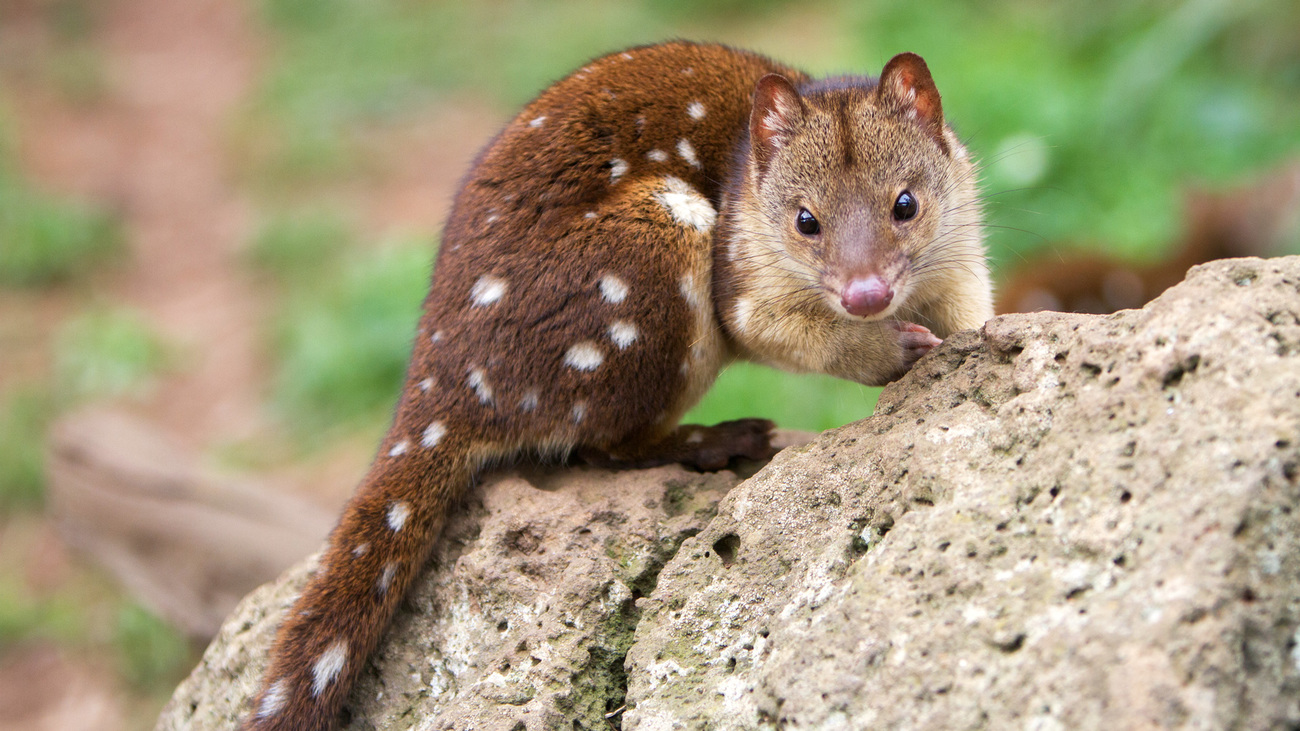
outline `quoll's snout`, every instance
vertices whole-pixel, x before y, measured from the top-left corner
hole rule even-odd
[[[871,316],[879,314],[887,309],[893,300],[894,294],[893,287],[879,275],[873,274],[868,276],[852,278],[841,290],[841,304],[848,313],[855,316]]]

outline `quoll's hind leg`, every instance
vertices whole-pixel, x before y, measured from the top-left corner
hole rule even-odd
[[[770,459],[777,451],[771,444],[771,432],[775,427],[774,423],[765,419],[750,418],[725,422],[713,426],[693,425],[680,425],[661,439],[644,444],[624,445],[609,451],[591,448],[580,450],[579,455],[587,462],[598,466],[642,468],[674,463],[679,463],[705,471],[724,469],[732,458],[741,457],[756,460]]]

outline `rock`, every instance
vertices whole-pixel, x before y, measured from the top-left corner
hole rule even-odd
[[[727,495],[709,527],[683,544],[646,600],[629,657],[626,729],[717,728],[1278,728],[1300,721],[1300,257],[1281,260],[1231,260],[1194,268],[1185,282],[1144,309],[1105,317],[1040,313],[996,318],[981,331],[957,334],[883,395],[874,417],[825,435],[811,446],[783,452],[762,472]]]
[[[616,474],[587,469],[500,476],[477,490],[353,694],[351,728],[489,729],[1064,728],[1270,728],[1300,723],[1300,257],[1272,260],[1229,260],[1194,268],[1186,281],[1142,309],[1103,317],[1046,313],[1006,316],[951,338],[883,394],[875,416],[784,452],[739,487],[731,474],[697,475],[672,467]],[[158,728],[227,728],[246,710],[276,622],[312,568],[308,563],[246,599],[165,711]]]
[[[495,729],[608,728],[604,716],[622,704],[626,685],[623,663],[639,615],[634,602],[652,590],[658,572],[685,538],[700,531],[712,516],[719,498],[742,479],[731,472],[700,474],[669,466],[649,470],[615,473],[587,467],[520,470],[491,477],[474,490],[461,514],[453,520],[428,569],[398,613],[385,643],[376,653],[351,696],[352,729]],[[231,729],[248,712],[278,623],[316,567],[314,556],[273,583],[256,590],[237,608],[190,677],[177,690],[158,722],[157,729]]]

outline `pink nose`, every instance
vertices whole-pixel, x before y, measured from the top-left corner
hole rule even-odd
[[[891,302],[894,294],[891,287],[878,275],[872,275],[867,277],[853,279],[841,290],[841,304],[848,313],[855,316],[868,316],[878,314],[886,309]]]

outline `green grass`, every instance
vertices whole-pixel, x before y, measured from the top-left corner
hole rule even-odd
[[[89,399],[139,396],[147,393],[153,377],[173,361],[167,345],[133,311],[121,309],[86,310],[65,323],[56,337],[53,378],[11,388],[0,395],[0,516],[39,508],[43,503],[45,480],[45,442],[49,426],[59,411]]]
[[[33,596],[30,589],[6,577],[0,577],[0,653],[12,646],[37,641],[48,641],[82,654],[111,657],[120,677],[141,693],[164,693],[175,685],[195,661],[195,651],[180,633],[144,608],[121,596],[103,579],[88,580],[81,586],[65,586],[46,596]]]
[[[170,687],[183,675],[193,661],[193,652],[189,644],[178,631],[141,606],[131,603],[124,603],[117,609],[113,641],[122,677],[138,689],[147,691]]]
[[[645,0],[620,4],[515,0],[488,6],[394,0],[263,0],[263,16],[275,35],[268,73],[246,117],[250,171],[273,219],[285,198],[309,197],[314,187],[352,179],[367,170],[359,139],[384,126],[409,120],[456,95],[473,95],[496,103],[505,114],[590,57],[628,45],[682,36],[742,43],[755,36],[786,43],[780,57],[817,73],[849,71],[876,73],[892,54],[908,49],[926,56],[942,93],[945,113],[982,163],[991,260],[1000,267],[1041,247],[1096,246],[1135,260],[1155,259],[1180,232],[1182,192],[1189,184],[1226,184],[1300,153],[1300,7],[1287,0],[1194,0],[1135,3],[1107,0],[1084,5],[1013,0],[976,4],[946,0],[926,4],[837,0],[800,4]],[[393,260],[365,263],[369,254],[351,254],[349,267],[315,270],[319,291],[286,291],[284,313],[277,326],[281,371],[276,399],[310,423],[382,420],[396,395],[423,278],[382,272]],[[784,425],[818,430],[868,414],[875,391],[820,378],[780,374],[740,365],[724,373],[712,393],[688,418],[705,422],[752,415],[773,417]],[[813,43],[796,24],[803,18],[818,34]],[[291,248],[294,233],[286,228],[280,248]],[[330,239],[320,230],[301,239]],[[424,263],[412,252],[407,267]]]
[[[14,143],[9,115],[0,107],[0,286],[42,286],[62,282],[96,270],[121,254],[124,244],[118,219],[99,206],[66,197],[43,194],[26,181],[16,170]]]
[[[282,308],[273,326],[273,349],[278,357],[274,399],[295,434],[314,445],[359,425],[373,426],[385,420],[399,392],[423,296],[428,284],[432,247],[424,241],[390,241],[374,249],[321,258],[318,275],[305,279],[294,273],[283,280]]]
[[[55,383],[64,400],[63,405],[84,399],[144,395],[151,385],[153,376],[168,366],[172,356],[166,344],[139,315],[128,309],[87,310],[66,323],[57,338],[55,358]]]
[[[43,503],[45,476],[44,458],[46,433],[54,412],[53,399],[47,388],[29,386],[0,394],[0,515],[6,515],[13,511],[39,508]]]
[[[114,259],[123,250],[119,222],[100,208],[72,200],[39,194],[6,172],[0,164],[0,286],[42,286],[65,281],[94,271]]]
[[[780,372],[757,364],[739,362],[724,370],[713,387],[697,406],[684,417],[684,423],[710,424],[739,418],[758,417],[773,419],[780,427],[812,431],[821,431],[871,416],[881,389],[868,387],[822,375],[797,375]]]
[[[77,597],[61,595],[38,599],[27,596],[30,592],[11,579],[0,577],[0,593],[4,598],[0,600],[0,650],[19,642],[35,640],[47,640],[70,646],[84,645],[87,638],[87,623],[84,608]]]
[[[252,267],[282,286],[302,285],[319,278],[324,271],[337,264],[338,257],[347,249],[353,238],[350,227],[335,214],[324,211],[296,211],[273,216],[262,226],[249,247],[247,258]]]

